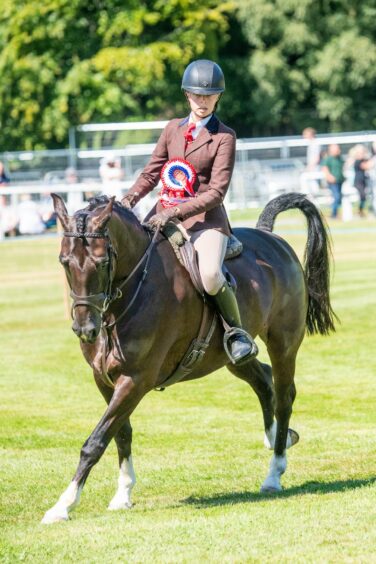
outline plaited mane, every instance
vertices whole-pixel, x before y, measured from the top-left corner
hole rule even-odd
[[[76,222],[76,229],[78,233],[83,234],[85,233],[86,227],[86,223],[88,215],[88,213],[84,211],[80,210],[75,216]]]

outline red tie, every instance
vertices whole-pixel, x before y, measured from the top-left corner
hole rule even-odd
[[[189,124],[188,128],[184,136],[186,140],[186,145],[192,142],[194,139],[192,135],[192,133],[196,128],[196,124],[194,123],[190,123],[192,124]]]

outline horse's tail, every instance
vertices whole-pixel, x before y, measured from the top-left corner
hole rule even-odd
[[[288,193],[275,198],[268,203],[260,215],[256,227],[269,232],[273,230],[275,218],[281,212],[295,208],[301,210],[307,218],[308,236],[304,259],[304,270],[308,288],[308,308],[306,321],[307,333],[312,334],[319,333],[324,335],[335,330],[334,321],[337,317],[331,307],[329,290],[330,286],[330,265],[331,245],[325,221],[321,213],[311,201],[304,195],[296,193]]]

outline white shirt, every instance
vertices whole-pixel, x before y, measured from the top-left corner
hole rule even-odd
[[[45,226],[43,222],[39,213],[38,206],[36,202],[31,200],[20,201],[20,203],[18,206],[19,226],[18,226],[20,234],[40,234],[45,230]]]
[[[204,128],[211,118],[213,114],[211,114],[198,122],[194,122],[192,118],[192,114],[191,115],[190,113],[189,124],[194,123],[195,123],[196,127],[191,133],[194,140],[195,139],[196,139],[202,129]]]
[[[321,148],[318,142],[314,139],[310,140],[307,146],[307,168],[311,170],[315,170],[319,165],[320,161],[320,156]]]

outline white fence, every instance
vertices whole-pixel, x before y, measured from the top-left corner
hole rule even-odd
[[[99,176],[99,161],[110,153],[120,160],[125,173],[123,182],[116,183],[116,192],[125,193],[149,159],[155,145],[150,143],[107,149],[76,149],[71,145],[70,150],[24,152],[5,152],[0,157],[10,173],[11,181],[9,185],[0,186],[1,205],[0,210],[0,238],[6,229],[7,218],[15,217],[22,194],[32,194],[33,199],[48,208],[49,192],[56,192],[65,195],[70,214],[84,205],[85,200],[91,195],[101,193],[104,188]],[[330,196],[324,185],[320,171],[312,173],[305,170],[305,161],[307,141],[301,137],[282,137],[284,138],[241,139],[237,141],[235,169],[225,205],[230,209],[261,206],[278,194],[290,191],[299,191],[310,194],[319,204],[330,202]],[[339,143],[344,156],[353,145],[360,143],[369,145],[376,140],[376,132],[345,133],[336,135],[318,135],[317,139],[322,148],[331,143]],[[79,183],[67,184],[64,180],[66,169],[74,165]],[[353,201],[357,199],[357,192],[351,187],[351,179],[345,187],[345,191]],[[155,122],[144,125],[144,129],[148,129],[152,125],[154,129],[161,129],[166,122]],[[81,126],[87,128],[114,128],[116,124]],[[117,124],[122,131],[127,125],[130,130],[141,124]],[[151,206],[157,192],[153,195],[142,206]]]

